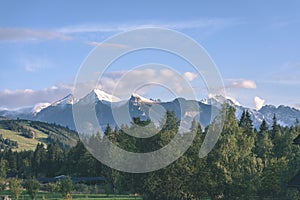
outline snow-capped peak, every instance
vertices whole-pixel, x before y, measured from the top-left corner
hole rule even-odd
[[[52,104],[49,103],[40,103],[36,104],[32,110],[32,112],[35,116],[37,114],[42,110],[46,108]]]
[[[96,103],[99,101],[103,102],[107,102],[111,103],[113,102],[117,102],[122,101],[117,97],[107,93],[102,90],[98,89],[95,89],[89,93],[84,97],[80,100],[80,102],[85,104]]]
[[[157,103],[155,101],[141,96],[135,93],[134,93],[130,96],[138,100],[140,104],[141,103],[146,103],[150,104]]]
[[[228,97],[225,97],[221,95],[217,95],[215,96],[209,95],[209,97],[201,100],[201,103],[209,105],[216,105],[214,106],[221,104],[226,103],[232,106],[241,106],[241,105],[238,101],[233,98],[226,96]]]
[[[71,94],[68,95],[62,99],[51,104],[52,106],[56,106],[60,105],[64,106],[65,105],[73,105],[75,103],[75,99],[73,95]]]
[[[117,97],[107,93],[102,90],[98,89],[94,89],[93,91],[96,95],[98,99],[98,100],[102,101],[113,102],[118,102],[121,100]]]
[[[226,102],[226,98],[220,95],[215,96],[209,95],[208,98],[202,99],[201,102],[202,103],[209,105],[217,105],[222,104]]]

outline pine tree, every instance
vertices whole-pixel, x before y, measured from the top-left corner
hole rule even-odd
[[[275,141],[276,139],[276,138],[280,137],[280,132],[279,125],[277,123],[277,119],[275,114],[274,113],[272,126],[271,133],[271,139]]]
[[[1,158],[0,163],[0,178],[6,178],[7,168],[7,161]]]
[[[48,166],[46,174],[47,174],[47,177],[54,177],[60,170],[62,166],[62,159],[63,153],[62,155],[62,150],[57,143],[53,143],[49,145],[48,144],[47,151],[47,164]]]
[[[112,129],[110,125],[108,123],[105,129],[104,134],[104,135],[108,137],[112,134]]]
[[[162,128],[162,132],[167,131],[171,131],[175,133],[179,132],[178,131],[178,128],[180,123],[181,122],[177,120],[176,116],[174,111],[167,111],[166,114],[165,119],[166,119],[164,124]]]
[[[251,194],[254,190],[254,182],[248,180],[252,180],[257,174],[256,159],[252,152],[254,145],[255,140],[252,128],[252,122],[249,115],[245,111],[244,117],[241,121],[241,126],[244,128],[240,128],[238,122],[235,117],[235,109],[232,107],[228,107],[225,119],[225,122],[221,136],[217,145],[213,152],[215,158],[212,158],[214,161],[212,169],[218,177],[216,185],[215,191],[219,191],[219,194],[224,194],[226,199],[232,199],[236,198],[243,199],[245,195]],[[248,127],[248,134],[244,134],[243,129]],[[248,166],[254,166],[252,168]]]
[[[47,168],[46,167],[46,162],[45,164],[47,153],[43,143],[40,144],[38,144],[34,152],[33,158],[32,162],[33,162],[32,166],[34,167],[33,170],[35,174],[35,177],[39,177],[40,174],[44,174]]]
[[[239,122],[239,127],[240,127],[244,130],[245,134],[247,134],[248,135],[253,133],[253,124],[250,114],[248,110],[244,111],[243,112]]]
[[[259,134],[263,134],[267,132],[269,128],[268,127],[267,123],[266,122],[264,118],[260,126],[259,133]]]
[[[275,114],[274,114],[272,127],[271,132],[271,138],[274,145],[273,150],[275,156],[279,158],[282,154],[282,148],[284,148],[283,143],[281,142],[283,138],[280,128],[280,127],[277,123],[277,119]]]

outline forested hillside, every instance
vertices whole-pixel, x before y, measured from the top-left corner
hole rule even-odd
[[[191,132],[196,132],[196,136],[192,145],[184,155],[167,167],[154,172],[139,174],[124,173],[107,167],[92,157],[81,142],[69,150],[60,148],[59,144],[53,143],[46,148],[44,144],[39,144],[34,151],[13,152],[9,150],[5,150],[0,153],[0,175],[5,176],[16,176],[20,178],[39,177],[52,177],[63,174],[74,177],[91,176],[106,176],[110,186],[110,191],[116,193],[137,193],[143,195],[144,200],[179,199],[269,199],[298,199],[297,190],[287,187],[287,183],[297,172],[300,167],[300,152],[298,146],[292,144],[294,139],[300,132],[300,128],[297,121],[293,127],[283,127],[278,124],[275,115],[271,128],[263,121],[259,130],[253,129],[251,118],[248,112],[244,112],[238,121],[235,117],[235,109],[228,106],[225,123],[221,136],[213,151],[206,157],[200,160],[198,155],[200,147],[207,130],[202,128],[198,123],[194,122],[191,128]],[[176,119],[174,112],[167,112],[165,124],[159,133],[149,139],[138,139],[125,134],[124,131],[107,126],[104,134],[114,143],[124,149],[134,152],[149,152],[165,146],[174,136],[177,132],[179,123]],[[95,135],[87,139],[87,142],[101,144],[103,138],[99,135]],[[135,119],[135,124],[128,128],[134,130],[136,125],[144,125],[150,123]]]
[[[69,128],[54,124],[50,124],[42,122],[26,120],[13,120],[2,118],[2,121],[0,118],[0,149],[11,149],[20,151],[21,150],[34,150],[38,143],[43,143],[45,146],[54,142],[54,141],[58,143],[62,148],[69,148],[75,145],[78,139],[78,136],[76,132],[69,129]]]

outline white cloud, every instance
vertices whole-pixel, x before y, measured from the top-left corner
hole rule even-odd
[[[258,110],[263,107],[263,106],[265,102],[265,100],[257,96],[254,97],[254,102],[256,110]]]
[[[138,90],[141,95],[148,93],[151,87],[153,89],[151,86],[166,88],[166,90],[171,91],[176,95],[192,99],[194,93],[193,89],[185,77],[185,75],[180,74],[170,69],[162,68],[164,69],[156,68],[144,68],[142,69],[137,69],[128,71],[114,72],[106,73],[100,80],[100,88],[106,91],[115,91],[113,95],[117,96],[121,99],[125,99],[129,97],[129,95],[137,91]],[[187,73],[190,79],[194,78],[194,75]]]
[[[28,72],[36,72],[42,70],[42,69],[51,68],[51,64],[48,59],[40,57],[36,57],[28,56],[20,59],[20,65]]]
[[[55,39],[60,40],[83,39],[79,34],[98,33],[102,33],[121,32],[131,30],[138,28],[160,27],[164,28],[180,30],[189,29],[200,29],[212,31],[218,30],[232,25],[241,24],[241,22],[235,19],[229,18],[205,18],[207,19],[202,19],[182,21],[171,21],[167,22],[155,21],[150,22],[144,21],[137,22],[130,21],[126,23],[122,24],[118,23],[96,24],[80,24],[71,26],[59,27],[55,29],[34,29],[30,28],[16,27],[0,28],[0,41],[8,42],[29,41],[51,40]],[[93,42],[86,42],[86,44],[91,45],[97,45],[97,42],[91,41]],[[87,38],[91,39],[90,34]],[[97,37],[99,40],[99,35]]]
[[[193,81],[197,76],[197,74],[190,72],[186,72],[183,74],[186,79],[190,81]]]
[[[71,37],[59,32],[48,30],[39,30],[27,28],[0,28],[0,41],[14,41],[12,42],[21,41],[26,41],[45,40],[57,39],[62,40],[67,40],[71,39]]]
[[[89,41],[91,42],[87,42],[85,43],[91,46],[97,46],[102,45],[104,47],[112,48],[125,49],[129,47],[129,46],[123,44],[113,43],[106,43],[94,41]]]
[[[138,28],[156,27],[160,27],[179,30],[186,29],[200,28],[201,29],[209,29],[209,30],[222,28],[233,25],[239,24],[243,23],[235,19],[229,18],[206,18],[208,19],[189,20],[185,21],[155,22],[130,22],[122,24],[118,23],[102,24],[85,24],[70,26],[63,27],[57,30],[58,32],[65,33],[80,33],[103,32],[119,32],[131,30]]]
[[[58,86],[54,86],[40,90],[25,89],[21,90],[11,90],[5,89],[7,90],[0,91],[0,103],[1,107],[10,108],[17,108],[27,106],[32,106],[38,103],[44,102],[51,103],[56,101],[62,98],[71,93],[72,86],[66,85],[56,85]]]
[[[230,83],[231,82],[229,86],[226,87],[233,88],[239,88],[250,89],[254,89],[258,86],[256,84],[253,80],[241,79],[229,79]]]

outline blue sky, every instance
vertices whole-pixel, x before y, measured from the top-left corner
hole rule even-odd
[[[96,44],[115,34],[141,27],[153,26],[173,29],[183,33],[194,39],[206,49],[216,64],[223,78],[227,96],[249,107],[260,107],[262,103],[278,105],[282,104],[300,108],[299,88],[300,84],[300,24],[299,1],[150,1],[28,1],[24,2],[16,1],[1,1],[0,14],[0,108],[13,108],[31,105],[40,102],[52,102],[65,96],[71,91],[73,81],[81,64]],[[169,55],[159,55],[155,52],[144,52],[147,58],[143,58],[142,54],[137,54],[135,58],[121,60],[112,67],[118,72],[129,70],[132,66],[161,59],[161,63],[176,67],[182,74],[192,71],[186,65],[175,58],[171,60]],[[199,76],[190,83],[196,88],[203,88]],[[204,91],[199,90],[199,98],[207,95]]]

